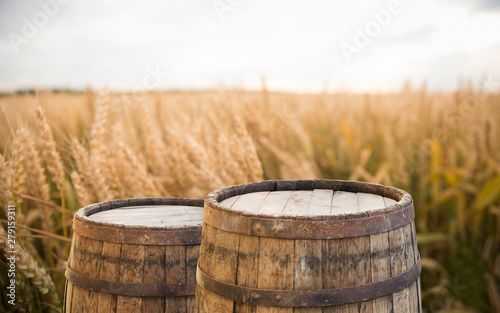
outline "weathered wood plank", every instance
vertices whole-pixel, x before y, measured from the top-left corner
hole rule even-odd
[[[65,312],[70,312],[71,310],[72,299],[73,293],[73,283],[68,281],[66,283],[65,296],[65,300],[63,310]]]
[[[307,213],[309,205],[310,204],[313,192],[312,190],[296,190],[291,192],[291,194],[288,200],[281,213],[281,216],[307,216]]]
[[[165,280],[167,284],[178,283],[186,283],[186,246],[165,246]],[[165,312],[186,312],[187,308],[187,299],[184,297],[166,297],[165,300]]]
[[[261,237],[259,247],[258,288],[266,289],[293,290],[293,276],[294,244],[294,240],[290,240]],[[276,191],[269,194],[260,208],[267,214],[274,215],[279,215],[282,211],[291,195],[290,191]],[[278,308],[258,306],[256,312],[261,313],[273,312],[278,313],[292,313],[294,308]]]
[[[330,215],[330,211],[332,204],[333,190],[323,189],[315,189],[313,191],[311,201],[307,211],[307,216],[325,216]]]
[[[381,209],[386,207],[383,197],[378,195],[366,193],[361,193],[357,193],[358,200],[359,212],[373,211],[374,210]]]
[[[395,276],[403,273],[406,269],[406,250],[405,245],[407,244],[405,241],[405,236],[403,228],[399,228],[389,232],[390,251],[391,259],[391,276]],[[393,313],[405,313],[409,312],[409,298],[408,289],[404,289],[400,291],[393,294]]]
[[[348,285],[348,274],[344,270],[347,261],[345,257],[348,252],[348,241],[345,239],[332,239],[330,240],[323,240],[322,264],[323,282],[323,289],[329,289],[347,287]],[[323,307],[323,313],[348,313],[348,306],[344,305],[337,306]]]
[[[258,288],[265,289],[288,290],[293,290],[293,276],[294,244],[294,240],[269,238],[261,237],[259,246],[260,248],[258,271]],[[256,312],[261,313],[273,312],[278,313],[289,313],[293,312],[293,308],[277,308],[258,306]]]
[[[161,284],[165,283],[165,273],[166,255],[165,246],[145,246],[144,273],[143,282],[151,284]],[[143,304],[142,313],[160,313],[165,311],[165,300],[161,297],[143,297]]]
[[[240,196],[238,195],[239,196],[234,196],[223,200],[219,203],[223,205],[224,205],[228,207],[232,207],[233,204],[238,200]]]
[[[205,273],[210,276],[212,275],[213,262],[215,246],[216,233],[216,229],[211,226],[204,223],[202,230],[202,241],[201,241],[199,261],[198,263],[201,270]],[[214,296],[207,291],[197,285],[196,289],[195,304],[196,312],[209,312],[212,305],[212,299]]]
[[[196,274],[197,262],[199,258],[200,249],[200,245],[192,245],[190,246],[186,246],[186,282],[196,282]],[[194,313],[195,301],[195,297],[190,295],[187,299],[187,313]]]
[[[259,237],[255,236],[250,236],[240,235],[239,241],[238,258],[237,283],[240,286],[258,288],[259,255]],[[235,303],[235,313],[256,313],[256,307],[242,304]]]
[[[202,242],[200,248],[199,265],[202,271],[208,275],[212,275],[213,262],[215,246],[216,228],[204,223],[202,231]]]
[[[388,232],[374,235],[370,235],[371,265],[371,274],[372,282],[382,281],[391,277],[390,261],[391,262],[389,251],[389,236]],[[392,296],[386,296],[373,300],[373,312],[389,312],[392,308]],[[373,205],[377,208],[382,208],[388,206],[388,204],[386,199],[393,200],[388,198],[384,198],[381,200],[374,200],[376,199],[380,199],[383,197],[373,199]],[[361,202],[366,203],[363,199]]]
[[[220,230],[216,230],[214,257],[212,266],[213,268],[212,277],[217,280],[226,283],[235,284],[236,280],[236,274],[238,263],[238,253],[239,235]],[[217,296],[213,297],[209,312],[232,312],[234,305],[233,301],[228,299]]]
[[[71,312],[72,304],[72,300],[74,292],[73,287],[73,283],[69,281],[67,281],[67,285],[65,298],[64,311],[67,312]],[[77,240],[77,234],[73,234],[73,239],[72,241],[70,253],[68,261],[68,266],[73,269],[75,268],[74,259],[75,261],[76,255],[76,251],[77,247],[75,247]]]
[[[363,236],[361,237],[351,238],[347,239],[347,248],[346,262],[344,270],[347,274],[348,286],[357,286],[371,283],[371,274],[370,245],[370,236]],[[382,197],[371,194],[357,193],[358,203],[358,211],[366,211],[374,207],[385,207]],[[373,304],[371,300],[363,302],[347,305],[349,313],[356,313],[361,312],[368,313],[373,312]]]
[[[97,241],[82,237],[80,242],[82,259],[83,262],[81,270],[82,274],[95,278],[99,278],[102,254],[103,242]],[[98,304],[99,293],[88,289],[83,298],[82,308],[83,312],[97,312]]]
[[[265,191],[263,192],[258,192],[241,195],[234,203],[231,208],[235,211],[247,213],[258,214],[260,206],[271,192]]]
[[[371,283],[371,275],[370,258],[366,256],[370,255],[370,241],[369,236],[351,238],[347,239],[349,264],[346,264],[347,268],[343,270],[350,274],[348,274],[348,286],[354,286]],[[348,312],[353,313],[364,312],[366,313],[373,312],[373,306],[372,301],[366,301],[361,303],[351,304],[348,305]]]
[[[275,191],[269,193],[265,199],[264,203],[260,207],[256,214],[263,214],[275,216],[281,216],[281,213],[292,194],[292,191]]]
[[[410,224],[403,228],[406,243],[405,247],[406,251],[405,250],[406,258],[406,266],[409,270],[416,263],[414,245],[413,247],[412,225]],[[409,307],[410,312],[418,312],[417,283],[413,282],[407,289],[409,296],[408,295]]]
[[[238,254],[236,280],[237,285],[248,287],[258,287],[258,275],[259,253],[260,238],[256,236],[251,236],[239,235]],[[253,306],[235,303],[234,308],[234,313],[255,313],[257,309],[256,306]],[[258,212],[265,199],[267,198],[268,192],[265,196],[261,196],[254,204],[255,211]]]
[[[119,281],[123,282],[138,283],[142,283],[144,270],[144,258],[145,250],[144,246],[138,245],[122,244],[120,259],[120,270]],[[142,298],[123,296],[117,296],[117,308],[116,313],[135,312],[140,312],[142,309]]]
[[[318,290],[322,289],[322,244],[321,240],[295,240],[295,249],[294,264],[295,268],[294,273],[294,290]],[[323,311],[321,307],[315,308],[295,308],[293,312],[308,313],[320,313]]]
[[[107,222],[115,224],[131,225],[136,226],[162,226],[178,228],[184,225],[197,226],[201,226],[203,210],[203,207],[172,205],[157,205],[155,206],[137,206],[121,208],[99,212],[89,216],[89,219],[102,222]]]
[[[73,270],[77,272],[82,270],[83,264],[83,257],[81,251],[81,238],[78,234],[74,233],[72,243],[72,247],[71,251],[73,254],[70,259],[70,265]],[[83,298],[87,293],[88,291],[73,284],[72,291],[71,312],[82,312]]]
[[[333,215],[337,215],[350,213],[354,213],[358,212],[358,202],[357,204],[358,199],[356,193],[340,191],[334,191],[333,196],[331,209],[330,214]]]
[[[121,244],[115,243],[104,242],[102,252],[102,260],[100,276],[101,279],[114,282],[119,281],[120,266]],[[98,312],[106,313],[109,312],[113,312],[116,310],[117,302],[117,296],[109,294],[104,293],[100,293],[99,296],[98,308]]]
[[[388,207],[397,203],[397,201],[393,199],[385,197],[383,197],[384,201],[386,207]]]
[[[322,288],[322,267],[322,245],[321,240],[295,240],[294,257],[293,263],[294,265],[293,290],[318,290]],[[289,211],[299,215],[306,215],[309,211],[314,192],[312,191],[303,192],[299,191],[294,191],[290,199],[285,208],[285,210],[289,210],[290,200],[293,200],[293,210]],[[321,313],[323,308],[295,308],[293,312],[308,313]]]
[[[417,245],[415,222],[411,222],[412,232],[412,240],[414,251],[415,262],[417,261],[419,257],[418,244]],[[422,312],[421,293],[420,278],[419,278],[416,283],[417,304],[417,312]]]

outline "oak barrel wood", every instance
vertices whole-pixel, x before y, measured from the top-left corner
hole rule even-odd
[[[310,180],[306,181],[267,181],[228,187],[210,193],[205,201],[200,259],[198,263],[195,312],[288,312],[324,313],[329,312],[373,312],[414,313],[422,311],[419,283],[420,267],[414,224],[414,212],[412,199],[409,194],[397,188],[362,182],[331,180]]]
[[[64,310],[66,312],[194,312],[195,276],[201,238],[203,200],[174,198],[137,198],[124,200],[115,200],[94,204],[80,209],[75,215],[73,222],[73,234],[72,245],[66,273],[67,280],[66,284]]]

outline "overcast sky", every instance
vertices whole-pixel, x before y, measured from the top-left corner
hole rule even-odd
[[[192,89],[226,87],[260,88],[262,78],[266,79],[268,88],[276,90],[311,91],[346,89],[358,91],[384,91],[399,90],[407,79],[417,86],[424,81],[433,89],[452,90],[460,78],[476,81],[483,75],[490,75],[500,82],[500,0],[463,1],[459,0],[337,0],[273,0],[204,0],[176,1],[46,0],[36,1],[0,0],[0,91],[24,88],[71,88],[82,89],[86,87],[118,89]]]

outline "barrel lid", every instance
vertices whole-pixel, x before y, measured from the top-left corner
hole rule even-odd
[[[412,203],[411,195],[401,189],[365,182],[334,180],[311,180],[279,181],[267,181],[234,186],[217,190],[209,194],[207,201],[210,206],[215,209],[241,215],[285,219],[324,219],[361,218],[370,215],[383,214],[399,209]]]
[[[90,205],[80,209],[76,214],[74,218],[87,224],[105,226],[112,226],[126,228],[141,228],[165,230],[166,229],[176,229],[197,228],[201,227],[202,223],[203,205],[204,201],[200,199],[168,198],[131,198],[133,199],[115,200],[107,201]]]
[[[414,218],[413,202],[409,194],[397,188],[362,182],[334,180],[300,180],[296,181],[266,181],[234,186],[217,190],[209,194],[205,203],[203,218],[204,223],[211,226],[224,231],[246,235],[263,237],[287,239],[330,239],[358,237],[382,233],[402,227],[412,222]],[[354,211],[353,205],[333,206],[333,199],[336,192],[356,193],[357,206]],[[242,198],[245,209],[232,209]],[[363,204],[373,209],[359,210],[359,204],[360,199]],[[374,199],[373,195],[379,195],[379,206],[373,206]],[[353,193],[344,198],[352,204]],[[299,191],[295,199],[289,203],[295,191]],[[328,199],[331,190],[332,200]],[[347,207],[351,211],[346,213]],[[307,213],[312,208],[311,214]],[[313,191],[308,193],[301,191]]]

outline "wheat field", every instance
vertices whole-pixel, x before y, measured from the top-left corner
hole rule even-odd
[[[422,258],[422,295],[425,312],[500,312],[500,94],[464,85],[452,93],[429,92],[425,88],[413,89],[407,86],[400,92],[392,94],[366,94],[343,92],[315,94],[295,94],[268,92],[265,87],[259,92],[240,90],[217,90],[202,92],[158,92],[135,94],[88,91],[80,93],[41,91],[33,93],[0,96],[0,146],[1,248],[0,280],[2,288],[0,311],[10,309],[4,289],[8,282],[6,260],[7,227],[6,222],[8,204],[15,204],[17,230],[18,312],[60,312],[64,289],[64,271],[71,241],[71,221],[74,212],[86,204],[112,199],[136,197],[203,197],[211,190],[225,186],[266,179],[339,179],[360,180],[395,186],[411,193],[415,203],[418,243]]]

